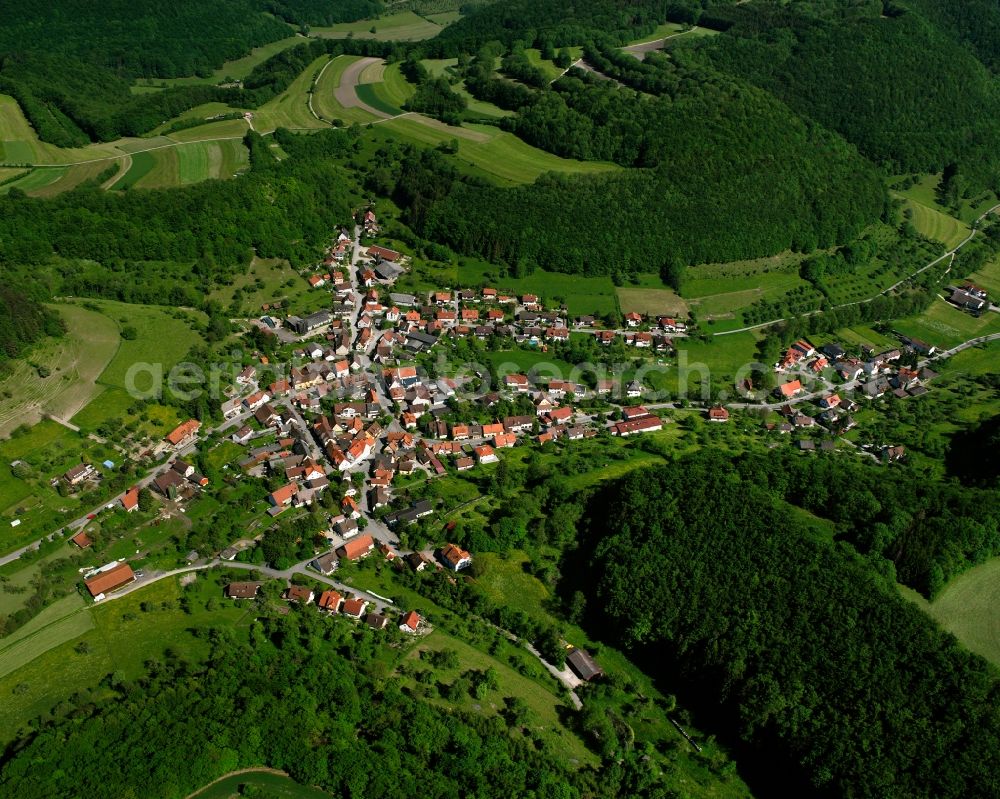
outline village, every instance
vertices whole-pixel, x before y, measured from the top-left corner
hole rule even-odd
[[[659,401],[640,380],[615,378],[569,380],[528,370],[497,373],[494,385],[481,370],[453,376],[433,374],[429,358],[444,346],[465,340],[507,340],[519,348],[543,353],[572,337],[591,337],[598,347],[622,346],[663,358],[675,352],[675,340],[690,335],[688,320],[626,313],[622,329],[604,329],[590,315],[569,319],[563,308],[546,308],[540,298],[491,287],[432,290],[421,296],[392,291],[410,260],[400,252],[374,243],[380,232],[373,210],[362,211],[355,231],[339,230],[323,261],[302,275],[312,290],[330,293],[329,307],[300,317],[269,304],[249,324],[277,342],[270,358],[257,353],[235,373],[219,409],[223,422],[210,431],[194,418],[180,424],[156,447],[164,465],[108,505],[130,512],[140,506],[140,488],[159,495],[164,512],[179,512],[210,484],[191,461],[208,432],[242,448],[238,471],[268,484],[267,516],[272,519],[312,509],[326,521],[313,556],[291,569],[266,569],[263,574],[286,580],[285,600],[361,621],[378,630],[392,624],[408,634],[426,631],[428,625],[417,610],[399,611],[386,597],[355,589],[334,579],[341,564],[376,556],[405,571],[435,570],[451,581],[473,562],[473,555],[451,540],[412,551],[401,544],[401,534],[439,511],[431,499],[411,500],[395,486],[499,464],[508,449],[607,437],[625,438],[663,430],[681,403]],[[773,392],[747,381],[745,402],[683,403],[710,423],[729,423],[732,413],[753,409],[764,414],[763,435],[792,438],[799,451],[834,451],[839,440],[868,457],[888,463],[905,459],[905,448],[892,442],[859,446],[846,438],[860,408],[885,398],[903,401],[926,394],[937,375],[930,366],[937,349],[920,340],[902,336],[899,348],[848,347],[832,341],[816,346],[804,338],[792,342],[773,368]],[[96,602],[149,578],[122,559],[87,573],[83,582]],[[264,534],[261,527],[207,559],[192,551],[187,563],[246,565],[236,560]],[[101,477],[90,464],[79,464],[63,476],[70,488]],[[972,285],[956,288],[952,300],[973,312],[970,301],[988,303],[984,292]],[[231,600],[256,597],[261,581],[232,582],[225,591]],[[321,592],[291,581],[308,575],[327,585]],[[82,525],[72,541],[83,549],[91,543]],[[584,670],[593,677],[600,669],[592,664]]]

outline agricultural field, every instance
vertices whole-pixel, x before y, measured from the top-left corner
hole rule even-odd
[[[0,435],[6,435],[17,425],[35,423],[45,413],[69,419],[99,392],[98,378],[118,350],[120,339],[117,325],[105,315],[73,304],[61,303],[52,306],[67,324],[67,334],[61,339],[46,339],[34,347],[26,359],[20,359],[12,364],[10,373],[0,383]]]
[[[458,58],[450,58],[448,59],[423,59],[420,62],[432,76],[437,77],[447,76],[449,68],[457,66]]]
[[[646,288],[618,287],[616,291],[622,313],[634,312],[652,317],[660,315],[676,316],[686,318],[688,310],[688,304],[671,289],[663,288],[656,289]]]
[[[345,71],[360,60],[360,57],[340,55],[321,67],[321,72],[312,96],[313,108],[320,117],[326,120],[339,119],[348,124],[355,123],[364,124],[377,120],[377,116],[362,108],[345,106],[337,97]]]
[[[130,164],[128,169],[113,185],[114,190],[122,190],[126,188],[164,188],[187,185],[210,179],[225,179],[234,177],[240,171],[248,167],[249,157],[247,149],[239,139],[214,141],[193,141],[136,153],[129,156]],[[245,125],[240,121],[234,121],[240,125]]]
[[[943,349],[952,347],[963,342],[979,336],[1000,332],[1000,314],[985,311],[978,319],[969,313],[955,308],[940,298],[936,298],[933,304],[919,316],[898,320],[893,323],[895,329],[906,335],[922,339]]]
[[[445,27],[409,11],[389,15],[376,20],[364,20],[325,27],[312,27],[309,35],[321,38],[345,38],[349,35],[357,39],[373,39],[381,41],[416,41],[433,38]]]
[[[260,133],[268,133],[280,127],[291,129],[318,129],[328,127],[328,123],[321,121],[310,110],[309,103],[313,83],[325,65],[330,64],[329,70],[336,61],[331,62],[328,56],[324,55],[314,60],[292,83],[283,93],[271,99],[254,112],[254,126]]]
[[[89,145],[85,148],[65,149],[41,142],[14,99],[6,95],[0,94],[0,163],[15,166],[27,164],[69,164],[82,161],[119,157],[121,153],[115,143]]]
[[[968,649],[985,658],[995,665],[1000,667],[1000,559],[996,558],[976,566],[952,580],[931,603],[911,589],[901,588],[901,592],[934,619],[942,628],[951,633]]]
[[[83,598],[77,594],[71,594],[46,608],[27,624],[10,635],[0,639],[0,679],[48,651],[93,629],[94,624],[90,613],[86,612]]]
[[[386,65],[377,64],[362,73],[361,82],[358,87],[358,97],[364,102],[380,110],[384,110],[388,113],[400,113],[402,108],[409,99],[416,92],[416,88],[405,79],[398,63]],[[367,89],[371,84],[371,96],[386,107],[382,108],[362,93],[362,89]]]

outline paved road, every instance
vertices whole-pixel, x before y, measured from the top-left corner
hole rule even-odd
[[[52,541],[60,530],[64,529],[71,534],[78,532],[89,522],[88,515],[95,515],[106,509],[106,505],[118,503],[123,496],[123,492],[112,497],[73,520],[62,525],[56,530],[14,551],[0,557],[0,567],[17,559],[25,553],[37,549],[44,541]],[[144,477],[137,480],[133,485],[141,489],[149,486],[154,479],[169,469],[174,459],[183,458],[195,452],[197,445],[197,440],[179,450],[174,451],[165,463],[155,468]],[[244,423],[250,416],[250,412],[244,412],[213,429],[206,429],[205,436],[214,431],[222,432]]]
[[[209,569],[220,568],[256,571],[270,578],[290,580],[293,575],[303,575],[314,581],[324,583],[344,593],[349,593],[360,597],[374,605],[380,612],[393,603],[370,593],[337,581],[308,568],[309,559],[284,570],[277,570],[270,567],[234,561],[223,561],[215,559],[207,563],[166,571],[148,572],[126,587],[108,596],[101,604],[116,600],[166,578]]]

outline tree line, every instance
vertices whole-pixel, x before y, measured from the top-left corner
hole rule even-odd
[[[932,526],[951,539],[973,517],[974,496],[967,494],[968,507],[955,507],[952,500],[961,490],[907,486],[874,468],[846,466],[838,459],[821,459],[804,468],[772,453],[741,465],[725,453],[704,451],[664,467],[634,473],[612,486],[604,485],[590,508],[589,536],[582,558],[590,565],[569,579],[593,595],[594,622],[608,639],[628,647],[652,672],[679,675],[703,696],[706,707],[721,707],[767,784],[816,796],[897,797],[997,796],[998,688],[994,671],[898,594],[876,565],[831,541],[821,540],[783,498],[799,499],[814,491],[850,529],[881,508],[886,516],[903,515],[925,534]]]

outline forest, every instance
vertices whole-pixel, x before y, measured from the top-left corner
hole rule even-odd
[[[6,285],[0,288],[0,370],[4,361],[20,356],[29,345],[47,336],[58,336],[64,332],[63,324],[57,315],[47,309],[36,300],[15,289]]]
[[[569,770],[524,726],[515,701],[499,716],[468,715],[414,694],[389,676],[395,653],[368,628],[330,622],[312,608],[293,608],[291,614],[252,621],[247,643],[222,628],[199,629],[195,633],[212,646],[205,667],[196,667],[176,652],[147,663],[148,674],[133,682],[117,674],[107,675],[97,692],[80,692],[57,709],[57,715],[0,756],[0,791],[10,799],[79,795],[82,785],[93,799],[135,796],[151,799],[184,796],[222,775],[242,767],[263,765],[284,770],[300,784],[319,786],[333,795],[396,799],[401,796],[566,799],[645,795],[654,799],[671,799],[648,768],[634,756],[600,769]]]
[[[193,106],[210,101],[229,101],[241,97],[241,93],[208,86],[186,86],[135,95],[129,91],[130,82],[139,77],[208,76],[225,62],[245,56],[252,48],[291,36],[295,30],[288,25],[325,24],[359,19],[378,12],[382,5],[376,0],[350,0],[330,4],[311,0],[218,0],[209,5],[195,0],[180,0],[167,6],[147,0],[112,0],[95,4],[86,0],[61,0],[57,3],[6,4],[0,35],[0,91],[15,96],[41,139],[63,147],[81,146],[89,142],[145,133],[165,120]]]
[[[710,9],[715,21],[726,20],[730,23],[724,35],[693,41],[675,51],[678,61],[709,64],[764,88],[796,112],[840,133],[866,156],[889,171],[939,171],[952,162],[960,162],[979,187],[996,187],[1000,173],[995,144],[1000,135],[1000,90],[993,76],[971,51],[916,12],[899,5],[891,16],[881,15],[881,4],[864,14],[833,14],[834,4],[783,5],[771,2]],[[958,3],[918,2],[920,8],[949,9],[927,12],[944,24],[957,24],[959,7],[982,5],[968,0]],[[994,3],[992,13],[966,17],[991,21],[994,32],[1000,24],[1000,13]],[[808,13],[813,5],[826,12],[822,17]]]
[[[248,134],[252,168],[246,175],[235,181],[211,181],[177,189],[108,193],[91,184],[51,199],[32,199],[15,190],[0,199],[0,267],[21,275],[45,297],[56,293],[110,298],[131,302],[200,306],[211,287],[243,271],[252,256],[285,258],[298,265],[313,261],[337,225],[348,223],[356,200],[349,173],[329,161],[330,155],[350,152],[355,141],[349,133],[329,132],[314,142],[282,132],[277,139],[301,156],[278,163],[264,140],[256,134]],[[61,267],[67,262],[76,264],[71,270]]]
[[[840,463],[812,474],[763,457],[745,472],[726,453],[703,451],[665,467],[633,473],[600,494],[590,507],[590,538],[584,556],[590,566],[572,577],[573,584],[586,589],[603,634],[629,648],[651,671],[680,676],[714,708],[722,701],[726,722],[738,727],[747,756],[769,780],[804,795],[893,798],[998,796],[995,762],[1000,730],[997,711],[1000,690],[993,671],[897,594],[895,586],[849,547],[819,539],[781,495],[844,490],[853,497],[827,496],[828,503],[858,523],[879,503],[890,513],[907,514],[912,504],[899,493],[886,496],[883,475],[868,474],[869,499],[849,485],[859,478]],[[935,512],[941,526],[954,525],[950,510]],[[941,494],[917,505],[926,508],[946,497]]]

